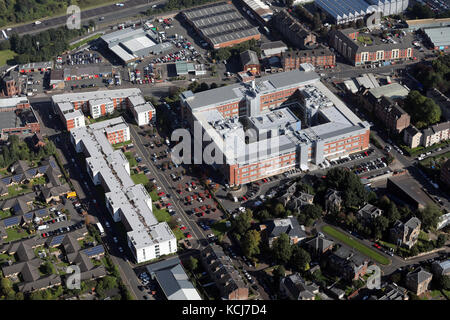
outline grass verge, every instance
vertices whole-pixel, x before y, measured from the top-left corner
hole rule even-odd
[[[384,265],[390,264],[390,260],[377,252],[355,240],[349,237],[343,233],[330,226],[325,226],[321,229],[330,236],[339,240],[351,247],[359,251],[359,252]]]

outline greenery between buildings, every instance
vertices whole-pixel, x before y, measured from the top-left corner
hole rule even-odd
[[[334,228],[330,226],[325,226],[322,228],[323,232],[324,232],[348,245],[354,248],[363,254],[380,263],[386,265],[390,263],[390,260],[375,251],[355,240],[349,237],[343,233]]]

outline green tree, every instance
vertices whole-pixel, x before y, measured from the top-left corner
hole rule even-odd
[[[395,222],[400,219],[400,214],[395,203],[394,202],[390,202],[388,205],[386,212],[386,215],[388,220],[391,224]]]
[[[440,208],[435,205],[430,203],[424,209],[419,211],[419,219],[421,220],[422,224],[422,228],[426,230],[429,230],[436,227],[439,221],[439,219],[442,214]]]
[[[220,48],[215,52],[215,56],[218,60],[223,61],[223,60],[227,60],[231,57],[231,53],[229,49],[225,48]]]
[[[439,234],[439,235],[436,242],[436,246],[439,248],[444,246],[447,240],[447,236],[444,234]]]
[[[192,256],[191,255],[189,259],[186,263],[186,267],[189,271],[193,272],[194,271],[198,268],[198,259],[197,259]]]
[[[292,249],[289,236],[285,233],[282,233],[281,235],[272,242],[272,254],[275,259],[280,263],[284,265],[285,264],[290,260],[292,253]]]
[[[244,235],[241,240],[241,243],[242,249],[245,255],[250,258],[260,253],[259,245],[260,243],[261,237],[260,233],[256,230],[248,230]]]
[[[246,211],[240,214],[234,221],[234,226],[235,230],[239,235],[243,235],[247,229],[251,226],[251,222],[253,217],[251,210],[246,210]]]
[[[440,289],[443,290],[450,290],[450,276],[446,275],[443,275],[439,277],[437,282]]]
[[[290,262],[294,270],[301,271],[305,271],[309,269],[309,263],[311,262],[311,258],[309,253],[305,250],[297,245],[295,245],[292,250],[292,254]]]
[[[274,208],[274,213],[276,217],[284,217],[285,215],[285,210],[286,212],[284,205],[280,203],[277,203]]]

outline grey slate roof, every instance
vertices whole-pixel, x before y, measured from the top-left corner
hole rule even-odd
[[[240,55],[240,59],[243,66],[248,65],[257,65],[259,64],[259,60],[257,55],[256,52],[255,52],[251,50],[249,50],[242,52]]]
[[[187,276],[178,257],[175,258],[161,261],[147,266],[147,269],[150,274],[155,277],[168,300],[201,300],[201,298]]]
[[[304,279],[297,273],[296,273],[284,278],[281,280],[294,298],[297,298],[297,300],[310,299],[314,298],[319,289],[318,286],[312,283],[312,284],[307,285]]]
[[[331,245],[331,246],[335,244],[334,243],[332,240],[330,240],[323,237],[317,236],[312,239],[307,241],[306,244],[308,246],[313,250],[322,252]]]
[[[411,281],[411,279],[414,283],[419,284],[427,280],[432,277],[432,274],[426,271],[422,268],[419,268],[407,274],[407,279]]]
[[[289,217],[285,219],[277,219],[270,221],[267,226],[269,237],[279,237],[282,233],[286,233],[290,237],[295,237],[304,238],[306,237],[306,233],[301,227],[295,217]]]

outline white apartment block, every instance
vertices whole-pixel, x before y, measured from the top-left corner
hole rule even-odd
[[[75,116],[80,117],[84,114],[89,115],[95,119],[112,113],[117,109],[121,110],[130,109],[134,115],[136,123],[140,126],[147,125],[154,121],[156,114],[154,106],[149,102],[145,101],[139,88],[127,88],[129,89],[109,90],[74,93],[69,93],[52,96],[53,109],[58,113],[66,125],[67,130],[71,130],[78,127],[73,124],[72,121],[67,121],[67,117],[71,117]],[[74,115],[66,115],[70,113],[74,113]]]
[[[128,244],[135,257],[137,263],[143,262],[157,258],[162,255],[170,254],[177,252],[177,242],[174,234],[166,222],[159,223],[153,214],[152,200],[142,184],[135,185],[130,176],[130,169],[128,161],[122,151],[113,149],[107,136],[108,132],[127,131],[122,127],[127,125],[123,122],[123,118],[119,117],[93,124],[87,127],[71,130],[71,140],[77,152],[83,152],[86,157],[87,170],[92,180],[95,185],[102,185],[105,191],[105,198],[106,206],[114,221],[122,222],[127,232]]]

